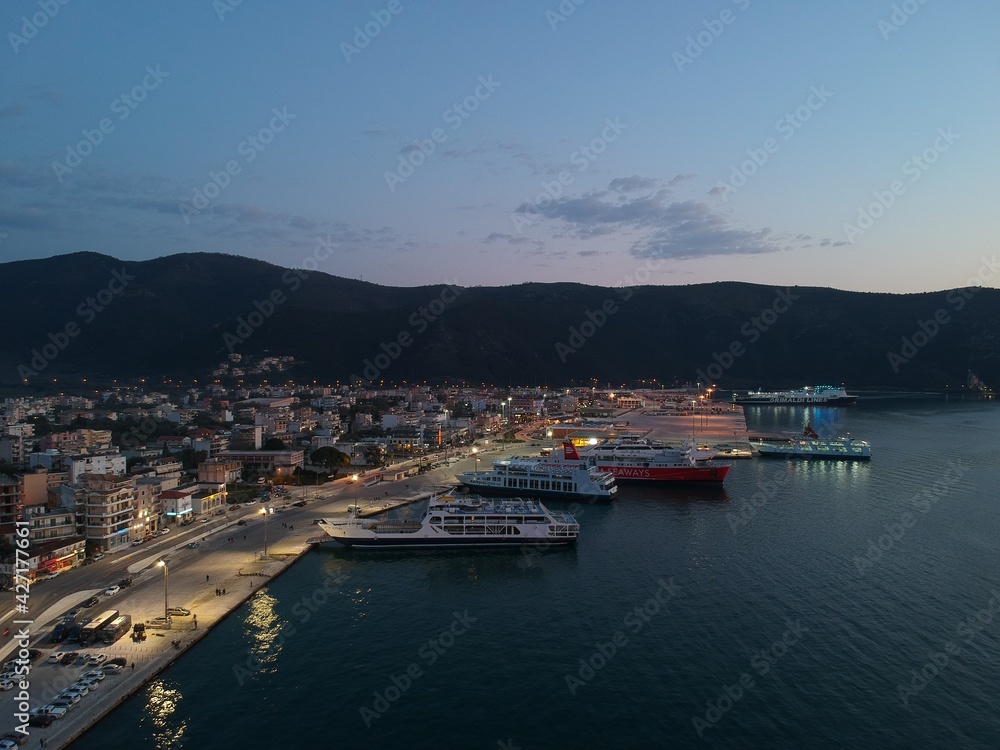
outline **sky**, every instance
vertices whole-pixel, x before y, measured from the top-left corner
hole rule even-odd
[[[593,0],[474,2],[395,0],[352,2],[232,0],[115,1],[11,0],[0,6],[0,133],[0,262],[86,251],[137,261],[182,252],[222,252],[399,287],[448,282],[464,286],[566,281],[605,286],[690,284],[724,280],[898,293],[942,290],[977,283],[995,287],[1000,114],[999,4],[985,0],[861,0],[851,3],[727,0],[696,3]]]

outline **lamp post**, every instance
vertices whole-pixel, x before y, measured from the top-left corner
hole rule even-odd
[[[479,470],[479,466],[480,458],[478,454],[478,447],[473,447],[472,452],[475,457],[475,470],[477,474]]]
[[[164,560],[160,560],[157,564],[163,568],[164,576],[164,616],[165,620],[169,620],[168,590],[168,569],[167,564]]]
[[[268,509],[266,506],[263,508],[261,508],[259,512],[264,515],[264,545],[263,556],[266,557],[267,555],[267,527]]]
[[[359,475],[356,473],[352,475],[352,480],[354,491],[354,512],[357,513],[358,506],[357,505],[357,484],[359,480]]]

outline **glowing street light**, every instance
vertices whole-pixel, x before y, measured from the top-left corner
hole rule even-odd
[[[263,554],[265,558],[267,555],[267,526],[268,510],[266,507],[260,509],[259,513],[263,515],[264,519],[264,547]]]
[[[164,618],[169,621],[168,589],[168,569],[166,561],[160,560],[157,564],[163,568],[164,576]]]

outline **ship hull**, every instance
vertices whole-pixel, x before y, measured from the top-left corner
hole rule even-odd
[[[358,549],[381,549],[404,548],[437,549],[469,547],[515,547],[534,544],[544,544],[548,546],[568,546],[576,543],[576,538],[534,539],[521,537],[499,538],[491,538],[485,537],[477,539],[459,538],[422,538],[404,539],[399,537],[383,536],[376,538],[341,538],[330,536],[325,542],[335,542],[343,546]]]
[[[598,465],[601,470],[610,472],[616,477],[616,482],[669,484],[678,483],[690,483],[705,484],[722,483],[726,477],[731,467],[727,464],[715,467],[651,467],[645,468]]]
[[[559,500],[571,500],[582,499],[589,500],[596,499],[610,501],[614,499],[614,494],[600,493],[580,493],[533,489],[506,488],[477,483],[464,479],[459,474],[457,478],[462,485],[481,494],[507,497],[526,496],[548,498]]]
[[[734,398],[734,404],[739,405],[776,406],[784,406],[788,405],[801,406],[838,406],[855,405],[857,401],[856,397],[852,397],[848,396],[825,399],[798,399],[794,398],[784,399],[751,398],[745,397],[738,397]]]
[[[777,449],[779,450],[762,450],[757,454],[762,458],[794,459],[805,460],[834,461],[867,461],[871,459],[871,454],[859,454],[855,455],[847,454],[838,454],[834,455],[809,452]]]

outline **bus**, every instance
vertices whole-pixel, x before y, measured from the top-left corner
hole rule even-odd
[[[117,617],[98,631],[96,636],[106,644],[110,644],[115,642],[128,632],[130,631],[132,624],[132,619],[130,615],[126,614]]]
[[[96,638],[97,631],[102,629],[106,625],[119,616],[119,612],[113,609],[104,612],[94,618],[84,627],[80,630],[79,642],[85,645],[93,642]]]

